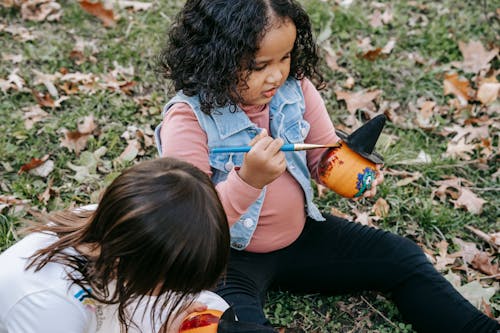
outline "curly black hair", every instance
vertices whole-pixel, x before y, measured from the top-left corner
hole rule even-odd
[[[166,78],[172,80],[175,90],[190,96],[199,95],[202,111],[209,114],[214,107],[231,105],[235,106],[243,101],[238,89],[247,77],[242,77],[242,73],[249,73],[254,67],[254,59],[261,41],[272,23],[272,19],[292,19],[297,30],[297,35],[291,55],[290,76],[300,80],[305,77],[309,78],[320,88],[324,80],[318,69],[319,58],[316,44],[313,38],[310,20],[303,8],[295,0],[187,0],[170,29],[166,45],[158,56],[158,70]]]

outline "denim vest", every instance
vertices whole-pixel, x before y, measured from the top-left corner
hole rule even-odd
[[[261,131],[239,107],[235,113],[234,108],[224,107],[213,109],[210,115],[203,113],[197,96],[188,97],[180,92],[167,103],[163,110],[163,117],[174,103],[183,102],[188,104],[193,109],[202,129],[208,134],[209,163],[213,172],[212,181],[216,184],[226,179],[233,167],[242,165],[244,153],[210,153],[212,148],[226,146],[245,146]],[[285,143],[303,143],[311,125],[302,118],[305,110],[304,98],[299,81],[290,78],[279,89],[269,104],[270,120],[270,133],[275,138],[281,137]],[[306,151],[297,151],[295,152],[285,152],[287,169],[290,173],[301,186],[305,195],[306,209],[308,216],[319,221],[324,221],[323,217],[313,201],[313,191],[306,159]],[[231,237],[231,247],[241,251],[247,247],[256,228],[266,192],[266,187],[264,187],[259,197],[230,229]],[[162,123],[154,130],[158,150],[161,156],[160,130]]]

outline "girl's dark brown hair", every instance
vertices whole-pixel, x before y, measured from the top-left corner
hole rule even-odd
[[[118,176],[108,187],[95,211],[77,210],[57,212],[47,217],[44,224],[32,227],[31,231],[55,233],[59,238],[56,242],[34,254],[28,267],[39,270],[51,261],[69,266],[72,271],[68,276],[73,282],[85,288],[91,287],[91,297],[104,304],[118,304],[118,312],[122,330],[126,332],[132,323],[126,307],[133,302],[153,293],[165,295],[155,299],[151,318],[155,318],[155,311],[178,306],[182,309],[188,306],[192,300],[192,294],[213,287],[223,272],[228,258],[230,240],[226,216],[217,194],[208,176],[191,164],[170,158],[160,158],[135,165]],[[95,258],[65,251],[82,245],[96,246],[99,250]]]
[[[247,77],[240,75],[253,69],[255,55],[265,34],[276,19],[283,21],[289,19],[293,22],[297,30],[297,35],[292,52],[289,76],[299,80],[306,77],[312,80],[319,88],[323,87],[323,78],[319,70],[319,59],[317,47],[313,38],[311,25],[308,15],[296,0],[187,0],[168,33],[168,39],[157,59],[158,71],[166,78],[171,80],[175,89],[189,96],[199,95],[202,111],[209,114],[214,107],[240,104],[243,100],[238,89]]]

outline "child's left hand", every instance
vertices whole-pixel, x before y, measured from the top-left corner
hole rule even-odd
[[[382,170],[381,171],[382,165],[377,163],[376,168],[376,177],[374,181],[372,182],[370,190],[368,190],[360,197],[353,199],[356,201],[362,198],[370,198],[375,196],[377,192],[377,185],[382,183],[384,179],[384,176]]]
[[[183,311],[179,313],[172,314],[172,317],[169,322],[163,325],[158,333],[178,333],[181,327],[183,320],[190,314],[194,312],[199,312],[207,310],[207,305],[200,302],[195,301]]]

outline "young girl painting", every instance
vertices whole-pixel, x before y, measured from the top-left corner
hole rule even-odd
[[[432,333],[457,332],[496,333],[500,325],[480,312],[459,294],[434,268],[417,245],[407,238],[321,213],[315,205],[310,180],[317,179],[318,164],[324,149],[285,153],[279,149],[285,143],[331,144],[339,139],[316,86],[321,85],[322,79],[317,66],[319,60],[307,13],[293,0],[187,0],[170,30],[167,44],[159,57],[161,69],[178,92],[165,106],[163,123],[157,127],[157,142],[161,155],[174,157],[191,162],[209,175],[217,189],[227,216],[231,234],[231,250],[227,272],[215,289],[234,309],[239,320],[270,325],[263,312],[266,292],[271,288],[303,293],[340,294],[374,289],[389,294],[405,319],[419,332]],[[213,153],[214,147],[251,145],[248,153]],[[381,172],[365,196],[373,196],[382,177]]]
[[[123,172],[109,185],[97,207],[86,207],[74,210],[57,212],[45,218],[31,228],[32,232],[0,255],[0,333],[36,332],[67,333],[116,333],[120,332],[177,333],[184,317],[191,312],[204,310],[216,298],[205,292],[197,296],[200,291],[213,287],[225,268],[229,251],[229,232],[226,216],[213,185],[207,175],[188,163],[170,158],[165,158],[140,163]]]

